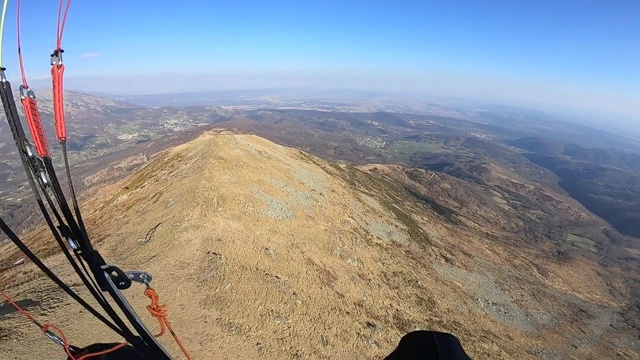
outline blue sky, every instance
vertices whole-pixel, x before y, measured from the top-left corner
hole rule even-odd
[[[640,1],[570,1],[522,0],[500,1],[366,1],[354,0],[332,1],[165,1],[73,1],[64,40],[67,79],[70,86],[95,91],[138,93],[273,87],[346,88],[400,91],[425,94],[492,99],[523,104],[549,104],[603,111],[618,111],[640,117]],[[48,75],[48,56],[54,45],[57,4],[53,1],[23,1],[23,52],[27,58],[27,72],[35,81]],[[4,63],[10,75],[18,73],[15,51],[15,6],[13,2],[5,30]]]

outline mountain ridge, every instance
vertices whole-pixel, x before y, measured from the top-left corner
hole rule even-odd
[[[170,306],[170,320],[194,355],[204,357],[211,353],[223,358],[379,358],[391,352],[402,334],[420,327],[455,333],[473,358],[551,358],[563,353],[584,358],[600,358],[622,353],[637,354],[638,345],[620,312],[627,305],[628,291],[620,278],[604,276],[597,263],[577,255],[558,259],[551,244],[543,244],[547,252],[519,240],[516,229],[506,227],[487,235],[488,222],[476,214],[483,209],[443,194],[470,186],[461,180],[453,181],[449,175],[392,165],[355,166],[330,162],[295,149],[278,145],[259,137],[216,130],[158,154],[129,177],[100,190],[81,207],[93,241],[105,257],[122,268],[148,270],[154,274],[154,286]],[[0,278],[17,294],[42,302],[40,313],[54,319],[74,341],[83,343],[108,336],[88,315],[77,312],[62,295],[27,263],[0,271]],[[0,317],[0,328],[17,327],[17,334],[0,334],[13,340],[0,342],[2,351],[20,358],[15,342],[29,341],[33,356],[54,346],[34,339],[36,331],[18,318]],[[42,252],[51,254],[52,241],[42,228],[28,239]],[[135,287],[125,293],[140,313],[144,309],[146,298]],[[0,250],[12,264],[20,256],[6,244]],[[46,259],[58,271],[64,268],[59,254]],[[606,341],[613,330],[622,347],[613,347]],[[145,237],[153,226],[158,230],[149,238]],[[143,315],[149,325],[154,319]],[[66,268],[65,279],[72,279]],[[479,191],[473,198],[485,196]]]

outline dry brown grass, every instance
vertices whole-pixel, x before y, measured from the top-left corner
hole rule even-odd
[[[394,348],[402,334],[417,328],[447,331],[456,334],[474,359],[530,359],[541,357],[604,358],[616,352],[597,341],[574,350],[570,331],[583,331],[586,323],[571,320],[571,297],[607,307],[619,306],[587,260],[561,265],[526,248],[520,251],[487,240],[468,227],[451,226],[429,211],[403,202],[402,193],[391,184],[361,170],[336,166],[293,149],[282,147],[255,136],[211,133],[166,152],[130,177],[95,194],[83,207],[90,233],[105,258],[124,269],[139,269],[154,273],[153,285],[168,304],[172,323],[196,359],[324,359],[352,359],[381,358]],[[32,298],[43,302],[34,312],[63,328],[73,344],[119,340],[34,270],[28,263],[1,272],[2,286],[18,298]],[[0,329],[10,333],[0,339],[2,359],[30,359],[60,350],[40,337],[36,328],[14,315],[0,317]],[[144,308],[148,303],[139,284],[124,292],[151,328],[158,328]],[[78,283],[58,254],[46,260],[71,283]],[[30,240],[43,253],[52,247],[43,232]],[[538,319],[517,318],[531,309],[546,313]],[[148,243],[138,241],[156,224],[162,223]],[[17,259],[9,245],[2,248],[3,259]],[[417,241],[413,225],[430,241]],[[162,341],[176,355],[180,351],[166,338]],[[636,356],[638,349],[626,347],[619,352]],[[511,313],[500,319],[500,309]],[[541,266],[548,270],[545,276],[538,272]]]

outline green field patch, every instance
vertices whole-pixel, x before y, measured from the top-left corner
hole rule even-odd
[[[571,245],[578,248],[588,251],[593,252],[597,252],[596,244],[594,241],[584,237],[569,233],[567,236],[567,242]]]
[[[430,153],[439,153],[448,151],[440,144],[435,142],[425,142],[403,141],[397,141],[392,144],[390,151],[394,153],[403,154],[410,154],[423,152]]]
[[[138,124],[135,122],[128,122],[120,126],[120,130],[119,133],[124,134],[133,133],[139,131],[139,124]]]

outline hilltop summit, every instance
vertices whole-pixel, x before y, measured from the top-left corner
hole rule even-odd
[[[482,216],[494,214],[473,199],[485,196],[465,188],[465,184],[443,174],[388,165],[372,165],[360,168],[332,163],[295,149],[282,146],[253,135],[239,135],[224,131],[210,131],[192,141],[163,152],[130,177],[102,189],[82,206],[91,238],[106,259],[124,269],[147,270],[154,275],[153,284],[170,310],[169,318],[195,358],[243,359],[380,358],[391,352],[403,334],[416,329],[444,330],[458,336],[469,354],[477,359],[548,358],[567,352],[577,356],[605,356],[613,351],[631,356],[638,345],[618,313],[626,305],[610,291],[623,286],[603,280],[590,260],[576,259],[561,263],[528,245],[488,236]],[[74,343],[120,341],[75,305],[61,306],[70,300],[27,263],[0,272],[0,279],[16,294],[40,304],[36,313],[61,327]],[[14,358],[29,358],[52,353],[55,346],[37,336],[37,330],[20,318],[0,313],[0,336],[13,340],[0,342],[0,350]],[[146,314],[147,299],[140,284],[124,292],[152,329],[156,321]],[[53,248],[45,230],[36,231],[29,241],[44,253]],[[76,281],[58,254],[46,260],[66,281]],[[442,201],[442,193],[468,191],[468,202]],[[11,244],[0,248],[7,261],[18,260]],[[614,351],[605,339],[615,332],[620,344]],[[491,232],[509,238],[509,226]],[[168,348],[179,354],[169,339],[163,340]]]

